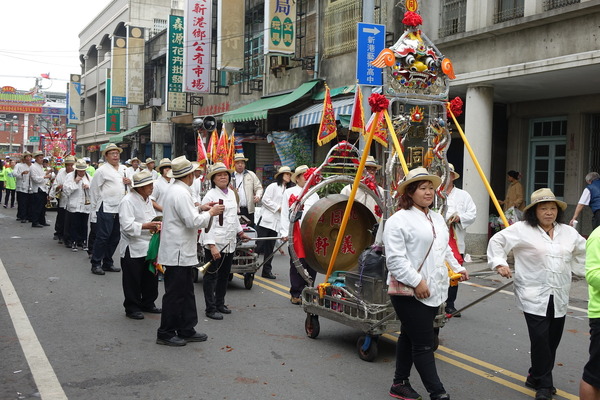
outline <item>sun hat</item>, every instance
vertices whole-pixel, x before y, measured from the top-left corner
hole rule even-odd
[[[86,171],[88,167],[88,166],[84,159],[78,159],[75,165],[75,170],[82,171]]]
[[[155,169],[158,173],[162,167],[172,167],[172,164],[170,159],[168,158],[162,158],[159,164]]]
[[[291,168],[287,166],[281,166],[278,170],[274,177],[276,178],[280,175],[286,173],[292,174]]]
[[[248,161],[248,158],[245,158],[244,153],[236,153],[234,156],[234,162],[239,161]]]
[[[146,163],[140,163],[139,165],[139,169],[143,169],[142,170],[147,168],[147,167]]]
[[[297,166],[294,172],[291,177],[291,181],[295,183],[296,182],[296,178],[301,174],[303,174],[307,171],[309,167],[306,165]]]
[[[86,163],[89,162],[91,162],[91,158],[89,157],[85,157],[83,158]]]
[[[140,162],[139,158],[138,157],[134,157],[132,158],[131,158],[130,162],[136,161]]]
[[[143,171],[135,173],[133,176],[133,182],[132,187],[135,188],[141,187],[154,183],[151,172],[147,170],[143,170]]]
[[[220,162],[216,162],[210,169],[208,174],[207,175],[207,179],[210,180],[216,174],[222,172],[228,172],[229,174],[233,173],[233,170],[226,167],[224,163]]]
[[[155,160],[150,157],[148,157],[147,159],[146,157],[145,163],[147,164],[151,163],[155,163]]]
[[[38,156],[42,156],[45,154],[41,151],[37,151],[33,153],[32,157],[34,158]]]
[[[107,146],[103,151],[102,153],[103,157],[106,157],[106,153],[113,150],[118,150],[120,154],[124,150],[122,149],[115,144],[113,143],[111,143],[107,145]]]
[[[378,164],[373,156],[369,155],[366,160],[365,165],[365,167],[374,167],[378,170],[382,168],[382,166]]]
[[[527,210],[533,206],[539,203],[546,202],[554,202],[564,211],[567,207],[567,203],[564,202],[557,199],[553,192],[548,188],[542,188],[535,191],[531,194],[531,203],[525,207],[523,211]]]
[[[195,163],[193,163],[186,158],[186,156],[179,156],[171,161],[171,170],[166,174],[170,178],[181,178],[186,176],[190,174],[194,171],[196,167]]]
[[[453,164],[449,163],[449,172],[451,172],[454,176],[454,180],[459,179],[461,175],[456,172]]]
[[[413,182],[425,180],[432,182],[434,189],[438,187],[441,183],[441,179],[439,176],[430,174],[424,167],[419,167],[412,170],[410,170],[406,177],[401,181],[397,189],[397,193],[401,195],[405,193],[404,192],[406,186]]]
[[[72,155],[66,156],[63,162],[65,164],[73,164],[77,162],[76,158]]]
[[[28,152],[30,151],[26,151],[22,153],[22,157],[28,156],[32,156],[32,153]]]

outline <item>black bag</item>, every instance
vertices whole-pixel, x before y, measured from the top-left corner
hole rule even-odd
[[[367,276],[383,280],[385,280],[385,257],[383,254],[383,250],[382,245],[374,244],[362,252],[358,259],[359,273],[362,276]]]

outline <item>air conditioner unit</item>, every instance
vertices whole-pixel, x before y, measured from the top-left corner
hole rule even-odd
[[[160,107],[162,104],[162,99],[160,98],[150,98],[149,102],[149,106],[154,107]]]

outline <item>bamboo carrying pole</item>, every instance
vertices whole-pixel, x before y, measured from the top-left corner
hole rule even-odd
[[[480,176],[480,177],[486,188],[503,222],[505,227],[510,226],[501,207],[484,173],[481,168],[475,155],[463,131],[450,107],[449,108],[450,103],[447,103],[448,107],[447,108],[448,113],[450,114],[468,151]]]

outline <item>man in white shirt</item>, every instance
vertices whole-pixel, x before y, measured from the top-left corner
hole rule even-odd
[[[30,173],[32,154],[26,150],[22,155],[21,160],[15,167],[14,172],[16,179],[17,211],[17,221],[24,223],[31,220],[31,194]]]
[[[467,192],[454,186],[454,181],[461,176],[456,172],[453,165],[449,164],[451,179],[446,189],[447,197],[447,203],[446,222],[450,229],[450,241],[455,240],[457,249],[460,254],[459,262],[462,266],[463,261],[462,258],[465,253],[465,244],[466,228],[474,223],[477,215],[476,206],[471,197]],[[458,288],[458,284],[454,285],[451,284],[448,289],[448,297],[446,301],[446,308],[445,310],[447,314],[453,314],[456,310],[454,303],[457,297]],[[461,317],[460,312],[453,317]]]
[[[33,154],[34,159],[35,161],[30,168],[31,189],[33,194],[31,209],[31,215],[32,227],[39,228],[51,225],[46,223],[45,212],[45,208],[48,198],[48,185],[51,174],[42,167],[44,156],[43,152],[39,151]]]
[[[585,180],[587,184],[583,191],[572,218],[569,223],[572,227],[585,206],[590,206],[593,212],[592,225],[592,230],[593,230],[600,225],[600,175],[596,172],[591,172],[586,175]]]
[[[74,171],[74,165],[76,161],[75,156],[69,155],[64,160],[64,167],[59,170],[54,181],[51,189],[49,195],[54,198],[58,198],[57,217],[56,216],[54,239],[58,241],[59,245],[63,243],[64,235],[65,221],[66,213],[67,215],[66,206],[68,201],[68,197],[63,191],[63,185],[66,179],[68,173]]]
[[[236,153],[234,156],[234,162],[235,170],[231,182],[232,187],[236,190],[239,200],[239,214],[247,217],[250,221],[249,225],[254,226],[254,218],[255,206],[260,200],[263,194],[263,188],[261,183],[255,173],[246,169],[246,162],[248,159],[244,157],[244,153]]]
[[[146,258],[152,233],[160,229],[161,223],[153,220],[156,215],[150,198],[153,188],[153,180],[150,171],[146,170],[134,174],[132,189],[121,201],[119,205],[119,219],[121,232],[120,249],[121,264],[123,276],[122,283],[125,300],[123,304],[127,318],[135,319],[144,319],[143,311],[151,313],[161,313],[160,309],[155,306],[155,301],[158,296],[158,277],[148,269]]]
[[[175,180],[164,195],[164,199],[162,204],[163,216],[160,245],[158,254],[157,262],[165,267],[165,274],[164,278],[165,290],[162,306],[161,324],[157,332],[157,344],[172,346],[183,346],[190,342],[198,342],[207,340],[207,335],[194,330],[198,320],[194,290],[193,275],[192,268],[198,264],[197,249],[198,229],[210,229],[209,224],[213,216],[222,214],[225,206],[212,204],[204,205],[198,208],[194,206],[191,189],[194,178],[193,172],[197,165],[188,161],[184,155],[172,160],[172,168],[169,175]]]
[[[145,162],[147,170],[151,172],[153,181],[154,180],[157,180],[159,176],[159,174],[155,169],[155,160],[149,157],[145,160]]]
[[[118,209],[121,200],[127,191],[131,181],[126,175],[126,168],[120,164],[120,154],[123,150],[112,143],[104,149],[103,156],[106,162],[96,171],[92,180],[90,190],[92,210],[96,212],[96,225],[95,230],[96,234],[91,259],[91,269],[93,274],[104,275],[105,271],[114,272],[119,272],[120,268],[114,266],[113,255],[120,240],[120,229]]]
[[[160,175],[156,181],[155,180],[153,191],[151,196],[155,210],[157,211],[157,215],[162,215],[162,204],[163,198],[169,189],[173,181],[174,180],[167,175],[171,169],[171,160],[168,158],[162,158],[157,168]]]

